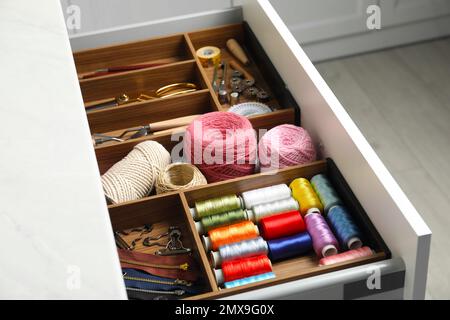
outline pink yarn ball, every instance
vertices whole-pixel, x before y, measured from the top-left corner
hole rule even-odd
[[[257,143],[256,136],[251,124],[247,118],[230,112],[211,112],[203,115],[197,118],[188,126],[184,139],[184,154],[187,161],[197,166],[204,175],[208,182],[213,182],[226,180],[247,175],[254,173],[257,147]]]
[[[261,172],[273,170],[296,165],[309,163],[316,160],[316,152],[311,138],[307,131],[303,128],[288,124],[284,124],[273,128],[266,133],[261,139],[259,143],[258,150]]]

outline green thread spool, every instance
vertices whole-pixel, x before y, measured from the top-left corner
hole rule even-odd
[[[242,209],[237,209],[239,210],[235,210],[210,216],[204,217],[198,222],[196,222],[196,227],[200,235],[201,234],[205,234],[210,230],[219,227],[233,224],[237,222],[243,221],[248,219],[246,211]]]
[[[338,205],[342,205],[342,201],[337,194],[331,183],[328,179],[324,174],[318,174],[313,177],[310,181],[315,191],[324,207],[324,214],[326,215],[331,207]]]
[[[239,196],[233,195],[228,195],[220,197],[197,202],[196,201],[194,210],[191,209],[191,212],[196,220],[202,219],[202,218],[214,215],[239,209],[242,207],[242,202]]]

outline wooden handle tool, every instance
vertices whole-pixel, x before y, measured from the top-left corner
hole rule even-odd
[[[168,120],[152,123],[154,124],[149,124],[150,130],[150,132],[154,132],[180,127],[189,125],[192,121],[196,119],[199,115],[189,115],[191,116],[186,116]]]
[[[242,48],[239,44],[235,39],[229,39],[226,43],[227,47],[230,51],[239,61],[245,65],[248,65],[250,62],[247,56]]]
[[[233,69],[238,71],[242,73],[246,79],[250,80],[254,80],[254,77],[242,67],[239,64],[239,63],[233,60],[230,60],[229,62],[229,66]]]

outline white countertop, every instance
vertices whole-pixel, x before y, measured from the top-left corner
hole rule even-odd
[[[0,5],[0,92],[2,98],[0,104],[0,299],[6,299],[103,299],[126,298],[121,272],[95,157],[64,20],[59,0],[1,0]]]

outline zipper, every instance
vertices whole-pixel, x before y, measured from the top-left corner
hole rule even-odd
[[[189,267],[189,265],[190,264],[186,263],[179,265],[168,265],[152,264],[141,262],[130,260],[120,259],[120,263],[121,262],[133,265],[143,266],[156,268],[165,269],[178,269],[186,271]]]
[[[185,294],[185,291],[180,289],[175,290],[171,291],[165,291],[151,290],[135,288],[127,287],[126,288],[127,291],[132,291],[145,293],[152,294],[160,294],[175,295],[180,296]]]
[[[184,280],[177,279],[173,281],[156,280],[152,279],[143,278],[124,275],[125,276],[123,276],[125,280],[137,281],[144,282],[160,284],[167,285],[178,285],[191,286],[192,284],[191,282]]]

